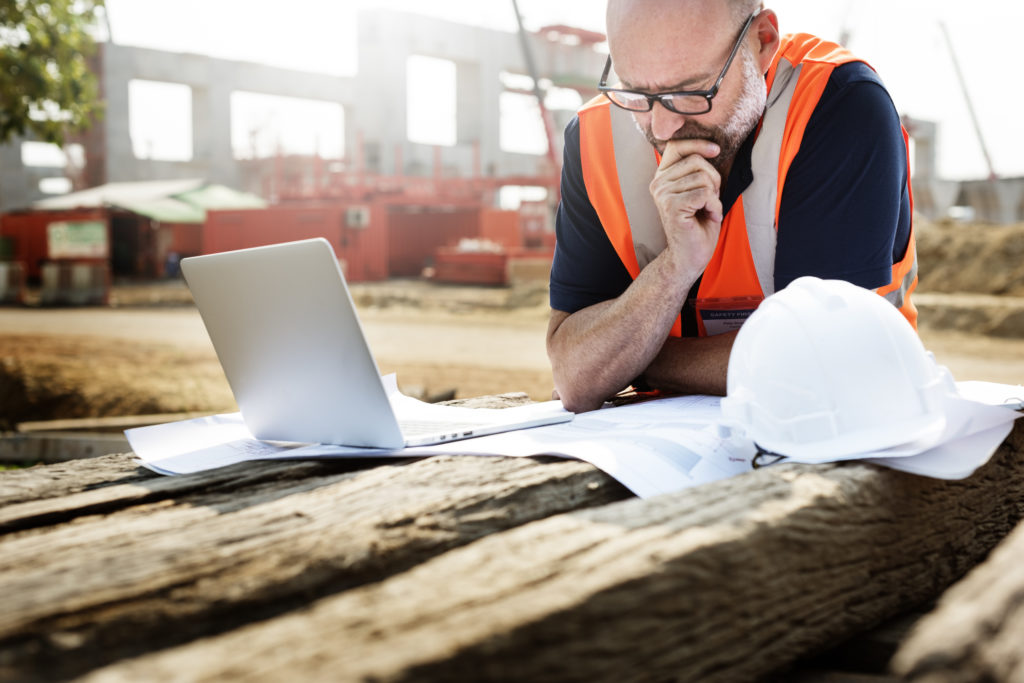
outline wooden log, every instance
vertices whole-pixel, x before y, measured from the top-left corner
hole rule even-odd
[[[981,559],[1024,515],[1024,429],[1018,426],[993,460],[967,481],[944,482],[861,464],[773,467],[656,499],[629,501],[553,517],[483,538],[389,579],[320,600],[309,608],[215,637],[103,668],[84,680],[102,682],[171,678],[182,680],[371,680],[380,681],[499,680],[641,681],[654,680],[744,681],[756,679],[933,597]]]
[[[85,432],[114,432],[119,433],[128,428],[140,427],[201,417],[210,413],[190,412],[119,416],[113,416],[35,421],[27,421],[19,423],[16,432],[22,433],[66,431]]]
[[[31,432],[0,437],[0,463],[53,463],[112,454],[119,454],[131,449],[125,437],[114,434],[99,433]]]
[[[231,628],[301,606],[312,599],[385,578],[480,536],[550,515],[628,497],[626,489],[586,463],[554,459],[440,457],[352,472],[344,461],[317,463],[248,463],[193,476],[140,478],[122,457],[81,461],[80,468],[93,474],[98,460],[107,462],[114,485],[95,487],[59,482],[52,487],[68,494],[9,505],[0,511],[0,680],[66,679],[100,665]],[[23,480],[32,474],[52,482],[46,467],[20,472]],[[46,486],[26,486],[24,480],[11,496]],[[62,471],[74,473],[73,462]]]
[[[0,509],[12,504],[62,496],[94,488],[122,483],[138,482],[153,479],[152,474],[139,468],[127,455],[120,454],[104,456],[83,461],[55,464],[44,467],[38,466],[30,468],[5,472],[0,477]]]
[[[111,513],[139,504],[178,498],[191,494],[229,487],[244,496],[248,487],[298,480],[324,472],[324,466],[316,463],[252,463],[234,468],[225,468],[187,477],[158,477],[136,466],[129,456],[121,454],[110,457],[91,467],[88,460],[75,461],[66,467],[33,468],[14,473],[16,481],[5,486],[0,494],[0,500],[6,499],[7,504],[0,509],[0,532],[7,533],[40,527],[45,527],[99,513]],[[335,473],[345,472],[366,467],[367,459],[339,461],[327,471]]]
[[[893,669],[906,679],[931,683],[970,681],[1024,681],[1024,523],[996,548],[991,557],[943,595],[936,610],[921,620],[893,659]]]
[[[192,487],[195,482],[221,481],[221,473],[206,473],[197,477],[181,479],[162,479],[137,466],[131,458],[122,454],[113,454],[96,458],[93,462],[74,462],[67,464],[56,464],[43,468],[36,467],[23,470],[7,472],[0,479],[0,508],[17,503],[64,496],[118,484],[136,484],[147,481],[146,489],[164,490],[178,494],[183,492],[179,487],[184,480],[186,488]],[[445,404],[474,408],[504,408],[531,403],[529,396],[520,392],[446,401]],[[264,472],[285,473],[289,476],[302,477],[317,469],[317,465],[290,465],[280,468],[273,465],[255,464],[230,471],[228,478],[235,481],[243,470],[247,476],[262,477]],[[332,471],[360,469],[377,464],[379,460],[352,459],[335,462],[329,466]],[[174,418],[173,414],[141,416],[143,424],[149,424],[161,417]],[[117,419],[132,421],[131,417]],[[74,509],[74,505],[65,505],[69,509]],[[177,414],[186,417],[192,414]]]
[[[840,643],[826,651],[798,661],[790,671],[781,672],[778,679],[798,683],[814,683],[831,679],[844,674],[860,674],[884,678],[894,681],[899,680],[890,670],[890,664],[895,654],[914,626],[935,605],[929,602]]]

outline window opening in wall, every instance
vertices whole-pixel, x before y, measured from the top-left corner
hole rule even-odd
[[[21,142],[21,156],[23,165],[31,167],[60,168],[71,166],[79,168],[84,165],[84,149],[82,145],[77,143],[67,144],[63,149],[55,144],[32,141]]]
[[[454,61],[416,55],[412,55],[407,60],[406,76],[407,88],[407,137],[410,142],[432,145],[454,146],[457,140],[456,99],[456,66]]]
[[[514,92],[503,92],[499,97],[500,120],[499,125],[499,144],[502,151],[538,155],[544,155],[547,151],[547,139],[539,107],[535,97],[531,95]]]
[[[518,210],[523,202],[534,202],[543,201],[548,198],[548,192],[547,188],[538,186],[519,186],[507,185],[500,188],[498,194],[498,198],[499,208],[507,210]]]
[[[134,79],[129,81],[129,132],[135,158],[163,161],[190,161],[193,157],[192,92],[189,86],[178,83]]]
[[[65,177],[51,177],[41,179],[38,184],[39,191],[45,194],[56,195],[69,193],[72,189],[72,183],[70,179]]]
[[[342,159],[345,151],[345,111],[340,103],[243,91],[231,92],[231,135],[233,156],[237,159],[271,158],[279,153],[311,156],[317,154],[326,159]]]

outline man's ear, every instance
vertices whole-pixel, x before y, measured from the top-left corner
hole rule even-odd
[[[780,45],[780,37],[777,16],[773,10],[763,9],[755,21],[756,36],[759,44],[758,57],[761,72],[766,74]]]

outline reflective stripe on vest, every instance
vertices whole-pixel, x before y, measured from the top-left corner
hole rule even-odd
[[[737,328],[764,297],[774,292],[774,269],[780,192],[792,161],[798,152],[806,126],[835,67],[857,59],[844,49],[804,33],[785,37],[767,75],[768,97],[764,116],[751,153],[753,180],[724,218],[716,250],[704,272],[696,301],[698,330],[702,336]],[[657,156],[629,112],[613,106],[602,96],[590,102],[579,111],[582,168],[588,195],[615,250],[633,278],[666,247],[664,231],[649,188],[658,166]],[[896,305],[916,328],[916,310],[908,297],[916,285],[916,257],[912,226],[906,256],[893,267],[892,284],[875,290]],[[681,324],[678,318],[670,334],[681,335]]]

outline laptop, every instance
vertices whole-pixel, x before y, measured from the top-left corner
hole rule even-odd
[[[326,239],[318,238],[181,259],[180,268],[197,306],[245,422],[253,436],[262,440],[384,448],[427,445],[572,420],[573,415],[556,401],[498,410],[466,410],[421,404],[396,393],[390,397],[365,338],[357,313],[334,251]],[[413,405],[435,410],[416,410],[415,421],[402,426],[400,411]]]

